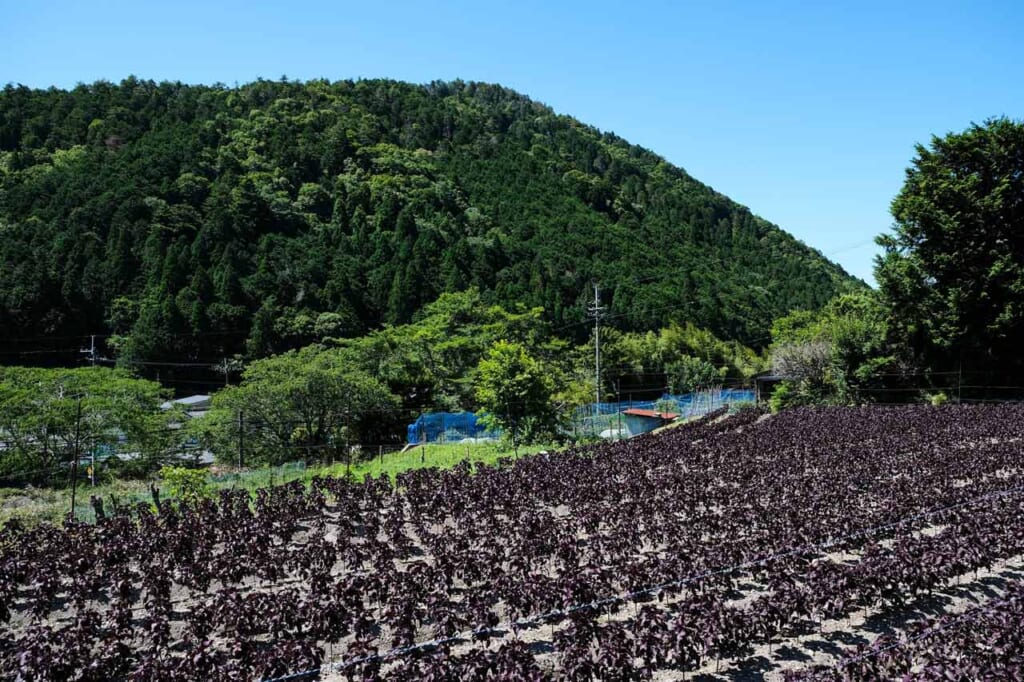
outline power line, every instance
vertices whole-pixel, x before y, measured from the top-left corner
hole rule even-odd
[[[80,348],[67,348],[65,349],[42,350],[22,351],[16,351],[0,350],[0,355],[22,356],[52,354],[70,354],[80,350]]]
[[[8,481],[11,480],[18,480],[26,478],[31,478],[38,474],[48,474],[51,476],[58,473],[62,473],[66,470],[63,467],[57,468],[39,469],[31,471],[23,472],[19,474],[15,474],[0,476],[0,480]]]
[[[32,342],[52,340],[82,340],[91,336],[97,339],[105,339],[118,335],[113,333],[85,333],[76,335],[47,335],[24,337],[0,337],[0,343],[11,343]],[[174,338],[194,338],[220,336],[247,335],[250,330],[242,329],[200,332],[169,332],[163,335]]]
[[[123,364],[129,365],[152,366],[180,367],[197,368],[206,368],[212,371],[219,371],[214,367],[220,360],[184,362],[149,361],[135,360],[122,360]],[[104,359],[107,362],[114,362],[114,360]]]

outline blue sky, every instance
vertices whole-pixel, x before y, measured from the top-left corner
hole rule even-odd
[[[502,83],[566,113],[654,151],[825,253],[859,277],[872,281],[873,237],[890,228],[889,204],[901,184],[916,143],[997,115],[1024,118],[1024,1],[787,2],[530,2],[219,2],[40,1],[0,0],[0,82],[66,87],[103,78],[116,81],[130,74],[145,78],[231,84],[286,75],[292,79],[386,77],[417,82],[458,78]]]

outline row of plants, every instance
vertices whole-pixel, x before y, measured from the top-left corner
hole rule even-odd
[[[713,660],[743,659],[757,642],[767,642],[859,608],[896,607],[952,577],[1022,552],[1020,433],[1024,407],[860,408],[803,408],[769,417],[749,409],[724,419],[722,412],[658,435],[445,470],[426,468],[387,478],[318,477],[256,492],[222,490],[217,497],[123,508],[96,523],[4,529],[0,535],[0,603],[4,604],[4,668],[37,679],[68,679],[86,668],[107,679],[187,675],[188,660],[208,661],[210,679],[264,679],[300,672],[317,677],[324,661],[334,662],[351,679],[501,675],[508,679],[578,679],[588,670],[620,669],[624,678],[643,677],[659,669],[695,670]],[[549,644],[552,655],[533,655],[509,639],[525,629]],[[831,558],[839,550],[858,557],[849,565]],[[80,655],[53,655],[74,640]]]

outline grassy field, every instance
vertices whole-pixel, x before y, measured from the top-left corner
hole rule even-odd
[[[416,447],[402,453],[395,453],[376,459],[360,462],[351,466],[351,473],[359,479],[368,474],[373,477],[384,475],[392,476],[405,471],[429,467],[450,468],[462,461],[491,464],[504,457],[510,458],[514,457],[514,452],[495,443],[467,444],[432,444]],[[307,470],[307,479],[315,475],[345,475],[347,468],[342,462],[332,466]],[[519,456],[531,455],[555,447],[538,445],[539,446],[521,446],[518,450]]]
[[[412,448],[405,452],[392,452],[381,457],[355,462],[350,467],[344,463],[322,466],[306,466],[302,463],[216,474],[206,477],[211,493],[221,489],[241,488],[249,491],[299,480],[307,483],[315,476],[352,476],[360,480],[367,474],[373,477],[384,475],[393,476],[400,472],[427,467],[450,468],[462,461],[492,464],[504,457],[513,458],[514,452],[495,443],[472,444],[433,444]],[[70,509],[71,488],[26,488],[0,488],[0,526],[13,518],[29,524],[47,521],[56,523],[61,521]],[[91,495],[100,496],[109,509],[112,497],[124,504],[150,501],[149,480],[117,480],[92,487],[81,483],[78,488],[75,507],[77,519],[94,521],[94,513],[88,501]],[[527,446],[519,448],[519,457],[534,454],[555,446]],[[154,479],[164,499],[169,495],[166,486]]]
[[[23,488],[0,488],[0,525],[14,519],[30,524],[47,521],[58,524],[69,511],[71,500],[71,488],[52,488],[28,486]],[[76,495],[76,513],[78,518],[93,521],[94,513],[89,503],[89,495],[100,495],[109,509],[112,497],[125,504],[137,501],[149,501],[148,481],[128,480],[117,480],[92,487],[85,483],[79,485]]]

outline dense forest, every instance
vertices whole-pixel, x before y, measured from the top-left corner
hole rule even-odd
[[[416,85],[384,80],[326,82],[259,81],[235,88],[128,79],[118,84],[101,81],[67,90],[6,86],[0,94],[0,349],[4,363],[24,362],[27,354],[98,332],[106,353],[127,362],[208,360],[243,353],[252,359],[327,338],[351,338],[390,324],[408,323],[441,294],[474,288],[489,306],[541,308],[551,329],[578,342],[587,338],[586,315],[593,280],[602,284],[608,324],[628,333],[688,323],[759,349],[768,345],[772,320],[795,309],[819,309],[837,294],[863,286],[822,255],[654,154],[500,86],[456,81]]]

